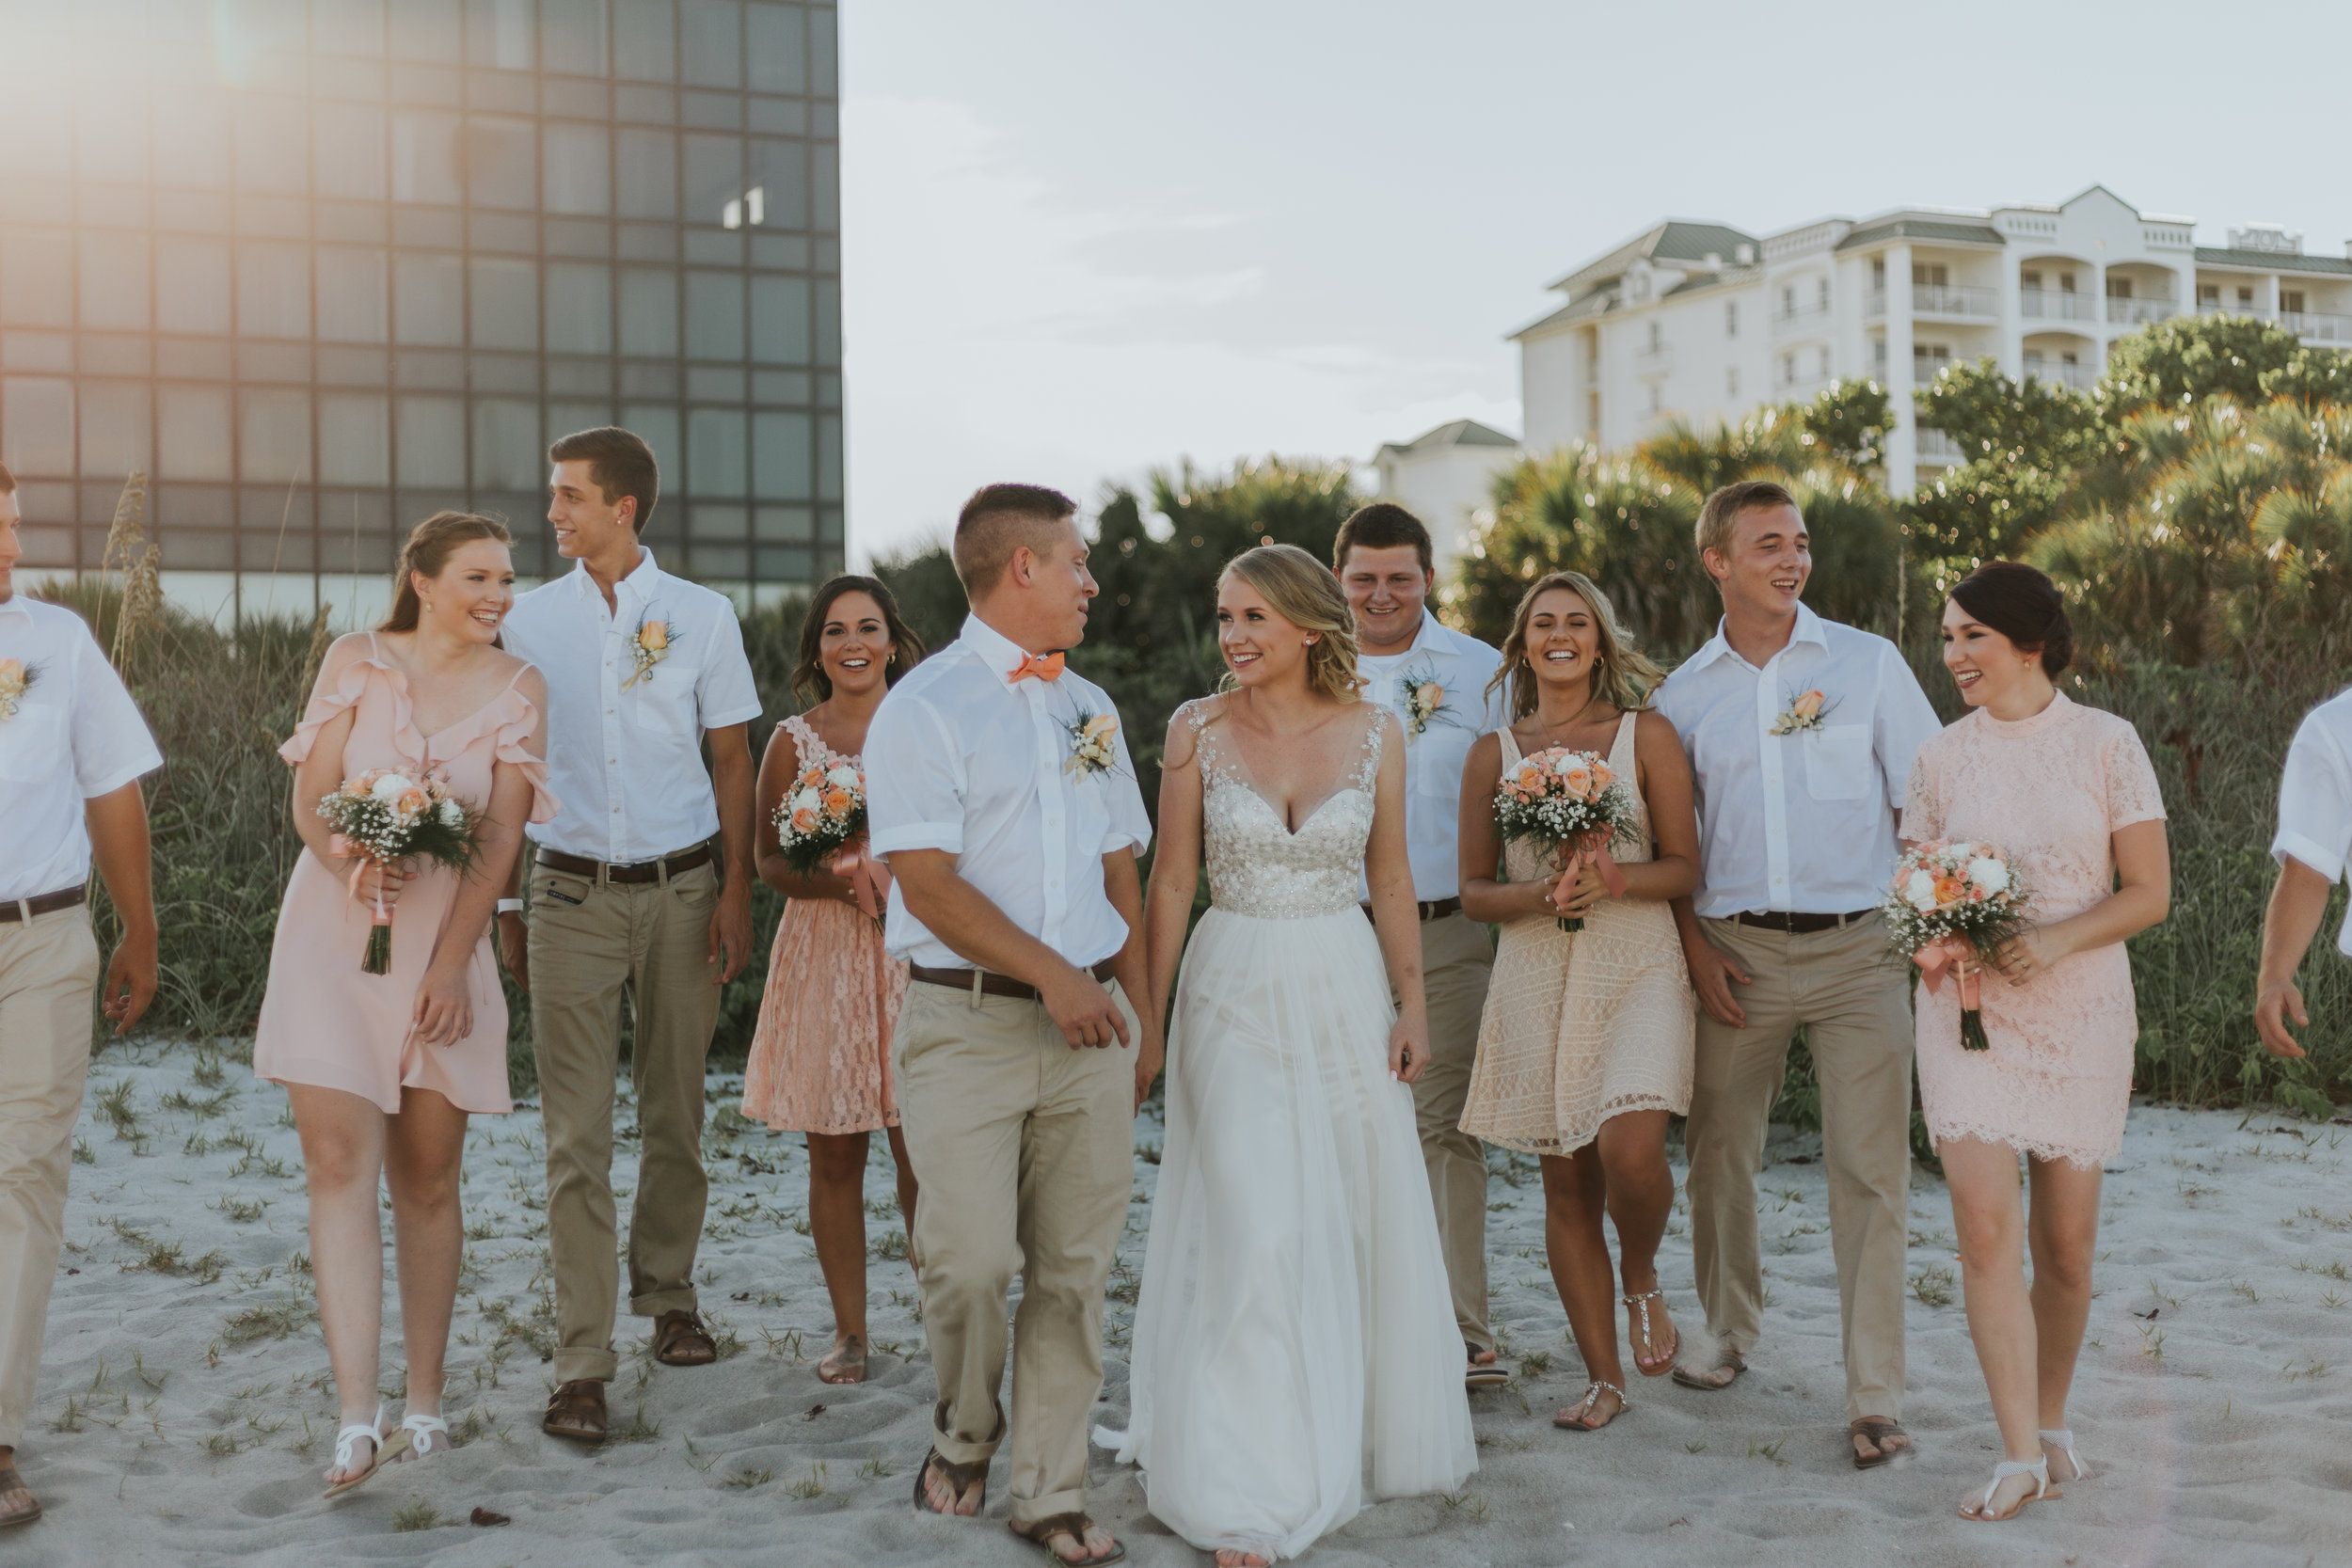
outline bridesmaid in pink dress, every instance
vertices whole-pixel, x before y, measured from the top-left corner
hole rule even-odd
[[[835,1385],[864,1381],[867,1355],[864,1179],[871,1131],[885,1130],[897,1168],[898,1202],[907,1235],[912,1235],[917,1190],[903,1143],[889,1066],[889,1045],[907,979],[906,966],[884,953],[879,915],[889,877],[879,859],[867,861],[874,914],[867,913],[851,880],[828,868],[803,878],[787,864],[779,849],[774,812],[802,768],[811,761],[857,767],[867,728],[892,680],[922,657],[923,643],[900,619],[888,589],[871,578],[842,574],[819,586],[803,623],[794,689],[817,705],[779,724],[771,736],[759,773],[757,863],[761,878],[789,899],[774,938],[762,1007],[746,1070],[744,1114],[779,1130],[805,1132],[810,1160],[809,1220],[835,1316],[834,1348],[818,1366],[819,1379]]]
[[[444,512],[417,526],[405,547],[392,614],[376,631],[342,638],[328,651],[304,719],[280,752],[294,768],[293,817],[304,843],[281,908],[254,1051],[256,1075],[286,1085],[303,1148],[312,1257],[323,1326],[342,1414],[327,1479],[331,1497],[404,1452],[436,1454],[451,1443],[439,1414],[444,1357],[463,1247],[458,1177],[469,1114],[507,1113],[506,1010],[489,939],[491,910],[520,846],[523,820],[547,821],[557,808],[544,785],[544,683],[537,670],[494,645],[513,595],[508,531],[492,519]],[[465,875],[437,867],[376,869],[337,855],[315,804],[348,777],[376,767],[442,770],[456,797],[483,815],[476,864]],[[383,1287],[378,1175],[389,1180],[406,1363],[407,1409],[400,1428],[384,1434],[377,1394]],[[362,958],[377,895],[392,909],[390,974],[364,974]]]
[[[1906,843],[1965,839],[1997,846],[2030,892],[2032,927],[2005,946],[1979,976],[1988,1051],[1962,1047],[1957,987],[1916,990],[1917,1063],[1926,1120],[1944,1164],[1954,1212],[1968,1320],[2007,1453],[1990,1486],[1967,1496],[1962,1516],[1997,1522],[2085,1473],[2068,1426],[2067,1402],[2089,1308],[2103,1163],[2120,1151],[2138,1029],[2124,939],[2165,919],[2169,904],[2169,854],[2159,786],[2136,730],[2120,717],[2073,704],[2052,683],[2071,659],[2071,633],[2058,590],[2040,571],[1999,561],[1980,567],[1954,588],[1942,618],[1946,663],[1972,711],[1924,746],[1912,768],[1901,831]],[[2029,1174],[2031,1219],[2023,1212],[2017,1163],[2023,1155]],[[2029,1291],[2019,1260],[2029,1243],[2035,1265]]]

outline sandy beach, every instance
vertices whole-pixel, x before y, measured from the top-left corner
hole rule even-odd
[[[933,1386],[880,1147],[869,1185],[875,1379],[862,1387],[826,1388],[812,1374],[831,1324],[804,1220],[805,1158],[798,1137],[771,1134],[733,1115],[739,1080],[710,1079],[712,1204],[696,1279],[726,1356],[714,1368],[672,1370],[650,1363],[643,1320],[623,1320],[612,1443],[588,1452],[539,1433],[550,1320],[537,1113],[476,1120],[465,1167],[469,1242],[444,1408],[464,1445],[448,1457],[399,1465],[338,1503],[318,1497],[336,1420],[309,1275],[298,1153],[282,1094],[223,1053],[151,1046],[108,1049],[90,1074],[36,1418],[19,1462],[49,1516],[0,1544],[0,1564],[443,1562],[453,1564],[1022,1564],[1042,1560],[1006,1532],[1001,1465],[984,1521],[946,1521],[908,1509]],[[1777,1130],[1762,1181],[1771,1305],[1752,1373],[1721,1395],[1643,1382],[1629,1414],[1598,1435],[1553,1431],[1548,1418],[1581,1392],[1581,1370],[1542,1262],[1540,1197],[1532,1164],[1497,1154],[1489,1240],[1497,1313],[1518,1381],[1473,1399],[1483,1468],[1461,1495],[1379,1503],[1310,1554],[1320,1564],[1742,1563],[2305,1564],[2352,1561],[2352,1196],[2344,1127],[2139,1105],[2107,1180],[2095,1305],[2072,1418],[2092,1478],[1997,1529],[1960,1522],[1952,1506],[1999,1452],[1959,1301],[1947,1196],[1931,1175],[1914,1178],[1909,1421],[1923,1452],[1910,1464],[1858,1475],[1844,1439],[1836,1288],[1817,1139]],[[1104,1419],[1124,1421],[1124,1346],[1161,1131],[1139,1123],[1134,1209],[1112,1301]],[[1096,1450],[1093,1502],[1143,1565],[1205,1562],[1144,1513],[1140,1479]],[[1686,1224],[1679,1212],[1661,1262],[1677,1321],[1696,1332]],[[392,1419],[402,1408],[396,1313],[388,1301],[385,1394]],[[616,1180],[630,1185],[634,1143],[625,1140]],[[512,1523],[470,1525],[476,1508]]]

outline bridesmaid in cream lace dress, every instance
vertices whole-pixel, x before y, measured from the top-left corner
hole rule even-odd
[[[776,1129],[806,1132],[810,1163],[809,1218],[835,1318],[834,1348],[816,1369],[821,1381],[837,1385],[864,1381],[867,1355],[864,1179],[871,1131],[884,1129],[896,1165],[899,1209],[910,1236],[918,1189],[903,1144],[889,1067],[889,1042],[908,980],[906,965],[886,956],[877,915],[886,895],[889,874],[879,860],[864,857],[854,871],[866,891],[834,864],[803,878],[785,863],[773,816],[802,768],[811,762],[857,768],[870,720],[893,680],[922,657],[923,643],[900,620],[889,590],[870,578],[843,574],[818,587],[803,623],[793,689],[816,705],[780,723],[771,736],[758,778],[757,867],[762,879],[789,899],[774,938],[760,1014],[746,1070],[743,1113]]]
[[[1689,1108],[1695,1025],[1688,974],[1667,901],[1691,892],[1697,879],[1697,832],[1688,760],[1671,724],[1646,707],[1660,673],[1623,638],[1600,593],[1582,575],[1561,571],[1538,580],[1521,599],[1496,679],[1506,684],[1511,727],[1480,737],[1467,758],[1461,798],[1461,888],[1466,913],[1502,926],[1462,1128],[1486,1142],[1541,1157],[1549,1260],[1590,1382],[1583,1400],[1553,1419],[1567,1430],[1597,1431],[1626,1408],[1612,1281],[1620,1278],[1637,1367],[1647,1377],[1670,1371],[1678,1344],[1659,1287],[1654,1259],[1675,1196],[1664,1147],[1669,1117]],[[1612,844],[1628,887],[1617,900],[1589,864],[1571,884],[1523,842],[1502,852],[1491,806],[1498,778],[1528,754],[1555,746],[1596,752],[1640,795],[1642,813]],[[1623,1258],[1613,1270],[1603,1227],[1604,1212],[1616,1225]],[[1583,916],[1582,932],[1563,932],[1557,915]]]

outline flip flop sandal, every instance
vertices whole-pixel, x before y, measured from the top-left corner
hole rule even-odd
[[[1980,1499],[1973,1505],[1962,1505],[1960,1516],[1972,1522],[2005,1523],[2017,1517],[2028,1504],[2054,1495],[2047,1475],[2047,1461],[2045,1456],[2033,1462],[2004,1461],[1995,1465],[1994,1477]],[[2038,1491],[2022,1495],[2009,1512],[2002,1513],[1990,1513],[1994,1497],[2004,1481],[2022,1474],[2038,1481]]]
[[[1731,1386],[1748,1369],[1744,1357],[1736,1352],[1725,1351],[1721,1353],[1713,1370],[1729,1369],[1734,1375],[1721,1383],[1711,1383],[1704,1380],[1679,1363],[1672,1368],[1672,1381],[1681,1386],[1706,1392],[1720,1392]]]
[[[1591,1416],[1603,1389],[1615,1394],[1620,1402],[1620,1408],[1606,1420],[1592,1426],[1581,1418],[1571,1419],[1565,1411],[1552,1418],[1553,1426],[1565,1430],[1591,1433],[1599,1431],[1630,1409],[1630,1404],[1623,1390],[1613,1384],[1600,1380],[1594,1380],[1589,1384],[1585,1396],[1574,1409],[1581,1416]]]
[[[1882,1418],[1861,1418],[1850,1423],[1850,1437],[1858,1436],[1867,1439],[1877,1450],[1876,1455],[1867,1458],[1856,1452],[1853,1463],[1856,1469],[1863,1470],[1878,1467],[1911,1454],[1915,1449],[1908,1443],[1909,1435],[1899,1422]],[[1900,1435],[1907,1439],[1905,1448],[1889,1450],[1884,1440],[1891,1435]]]
[[[1099,1556],[1072,1559],[1062,1557],[1049,1544],[1054,1536],[1066,1534],[1083,1547],[1086,1531],[1096,1524],[1089,1516],[1081,1512],[1070,1512],[1041,1518],[1025,1525],[1016,1520],[1008,1520],[1009,1529],[1016,1536],[1041,1548],[1048,1557],[1069,1568],[1098,1568],[1123,1560],[1127,1555],[1123,1545],[1114,1541],[1106,1552]]]
[[[1509,1374],[1499,1363],[1481,1364],[1474,1359],[1480,1353],[1477,1347],[1465,1341],[1465,1347],[1470,1358],[1466,1373],[1466,1387],[1471,1390],[1478,1390],[1503,1386],[1509,1380]]]
[[[37,1521],[42,1516],[43,1507],[11,1464],[0,1466],[0,1493],[14,1489],[23,1489],[31,1500],[27,1508],[17,1513],[0,1516],[0,1529],[25,1526]]]
[[[333,1459],[334,1468],[343,1468],[356,1461],[358,1441],[371,1440],[374,1449],[366,1470],[327,1487],[323,1496],[330,1499],[345,1494],[372,1480],[384,1466],[406,1451],[410,1437],[406,1428],[398,1428],[387,1436],[379,1431],[383,1410],[380,1403],[373,1418],[370,1423],[352,1423],[338,1430]]]
[[[913,1501],[918,1511],[935,1513],[944,1513],[930,1504],[924,1483],[926,1475],[934,1468],[949,1484],[952,1491],[959,1498],[977,1482],[980,1489],[980,1501],[974,1516],[986,1509],[986,1486],[990,1462],[986,1460],[961,1465],[946,1461],[933,1447],[929,1450],[914,1480]]]
[[[1652,1334],[1649,1301],[1659,1300],[1663,1313],[1663,1290],[1655,1288],[1648,1291],[1623,1297],[1622,1303],[1638,1313],[1640,1344],[1649,1346],[1654,1356],[1658,1355]],[[1635,1358],[1637,1370],[1648,1377],[1666,1375],[1674,1370],[1675,1358],[1680,1349],[1678,1332],[1672,1346],[1651,1365],[1644,1365],[1638,1354]]]

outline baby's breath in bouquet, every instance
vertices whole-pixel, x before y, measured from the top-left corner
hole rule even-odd
[[[1561,882],[1571,881],[1584,862],[1591,861],[1613,895],[1622,896],[1627,883],[1606,847],[1620,828],[1633,820],[1639,805],[1631,789],[1597,753],[1555,746],[1526,757],[1502,780],[1493,802],[1497,830],[1505,841],[1531,839],[1548,858],[1566,853]],[[1584,928],[1582,917],[1559,916],[1559,928],[1571,934]]]
[[[1970,1051],[1990,1049],[1979,1011],[1979,969],[2028,925],[2029,895],[1998,847],[1982,842],[1935,842],[1922,844],[1902,856],[1883,906],[1895,951],[1919,967],[1931,993],[1938,989],[1944,969],[1953,970],[1960,998],[1962,1044]]]
[[[332,852],[385,868],[407,859],[423,859],[462,872],[473,862],[479,816],[452,795],[446,777],[437,771],[412,773],[391,768],[373,768],[352,778],[318,803],[317,813],[332,832]],[[362,966],[365,974],[389,974],[391,911],[386,909],[378,893]]]

